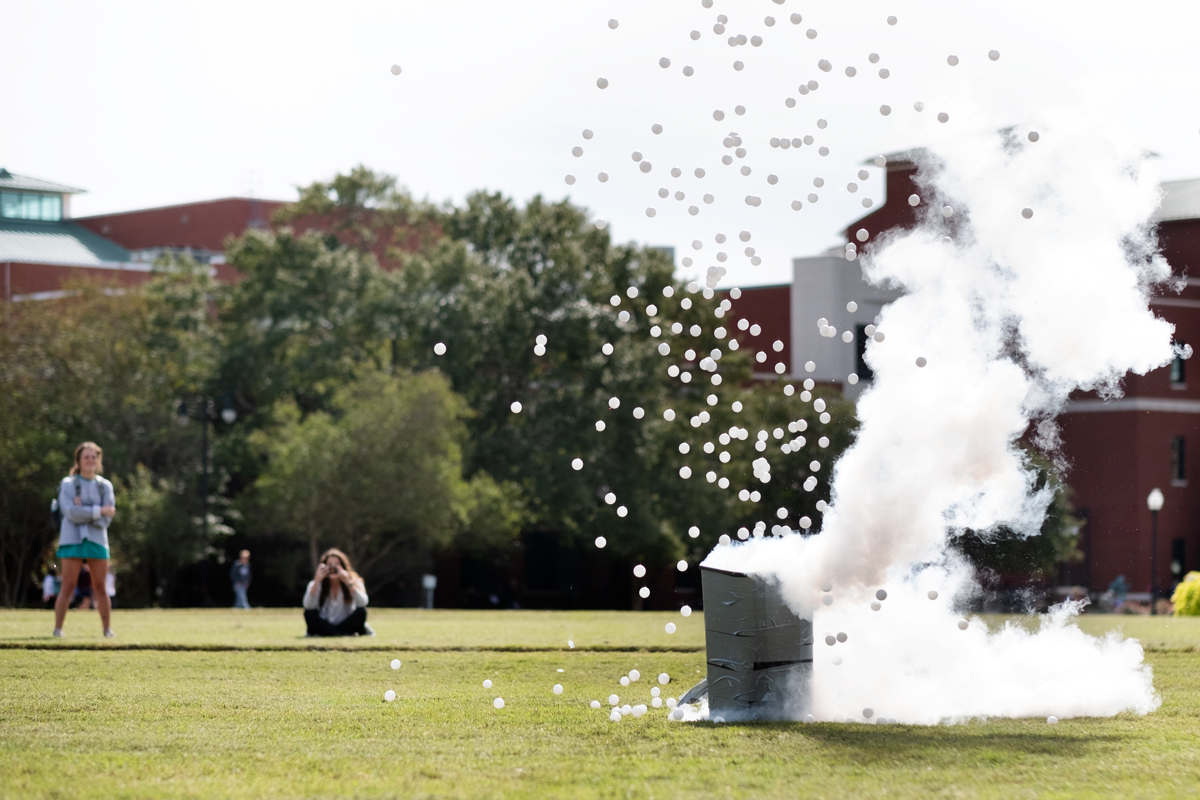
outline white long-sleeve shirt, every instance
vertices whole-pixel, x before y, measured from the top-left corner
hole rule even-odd
[[[368,606],[368,596],[361,581],[357,581],[348,585],[343,583],[341,588],[350,590],[336,592],[331,589],[326,598],[324,604],[320,604],[320,582],[310,580],[303,598],[303,606],[305,610],[314,610],[320,608],[319,616],[335,626],[348,618],[357,608]]]

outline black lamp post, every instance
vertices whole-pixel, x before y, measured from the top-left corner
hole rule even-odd
[[[1159,488],[1154,488],[1147,497],[1147,504],[1152,516],[1151,545],[1151,583],[1150,594],[1151,614],[1157,614],[1156,605],[1158,597],[1157,566],[1157,517],[1164,504],[1164,496]]]
[[[193,399],[200,408],[202,442],[201,443],[202,467],[200,479],[200,491],[202,503],[202,535],[205,551],[201,564],[202,570],[202,592],[204,605],[211,605],[209,592],[207,548],[209,544],[209,515],[208,510],[209,488],[209,457],[208,430],[215,408],[214,401],[202,395],[193,395]],[[222,420],[227,424],[231,424],[237,419],[237,413],[227,395],[224,402],[224,407],[220,414]],[[190,422],[186,399],[180,402],[177,412],[177,421],[182,427]]]

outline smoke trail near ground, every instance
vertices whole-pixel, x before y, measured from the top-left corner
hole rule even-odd
[[[1157,184],[1142,167],[1142,152],[1076,109],[1044,117],[1035,143],[1026,129],[960,128],[921,157],[923,224],[868,248],[863,269],[872,282],[900,287],[904,292],[877,320],[885,341],[870,343],[866,357],[876,379],[858,403],[859,437],[834,468],[831,503],[818,536],[758,540],[713,551],[706,565],[776,578],[796,613],[814,616],[817,641],[814,714],[836,720],[870,706],[903,721],[926,723],[975,716],[1110,715],[1127,709],[1145,713],[1158,706],[1138,643],[1096,640],[1067,623],[1073,609],[1063,608],[1035,634],[1013,628],[989,635],[978,622],[961,631],[949,600],[972,590],[970,571],[948,554],[947,541],[957,529],[987,530],[1002,525],[1031,536],[1038,533],[1051,491],[1034,491],[1035,475],[1017,441],[1028,433],[1043,449],[1055,447],[1053,419],[1076,388],[1118,395],[1123,374],[1144,373],[1172,359],[1172,327],[1148,309],[1149,288],[1170,278],[1170,268],[1156,253],[1149,220],[1158,202]],[[848,642],[828,648],[821,643],[826,630],[848,632]],[[880,586],[890,594],[878,612],[868,606]],[[822,585],[831,587],[832,605],[822,606]]]

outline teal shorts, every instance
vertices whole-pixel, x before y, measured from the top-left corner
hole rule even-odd
[[[109,549],[89,540],[84,540],[81,544],[64,545],[59,546],[56,552],[56,558],[73,558],[103,560],[109,559]]]

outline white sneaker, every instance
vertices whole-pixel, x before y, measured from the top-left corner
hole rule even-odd
[[[63,638],[63,634],[62,629],[55,628],[52,634],[54,638]]]
[[[103,634],[105,638],[115,638],[115,632],[111,628],[105,630]]]

